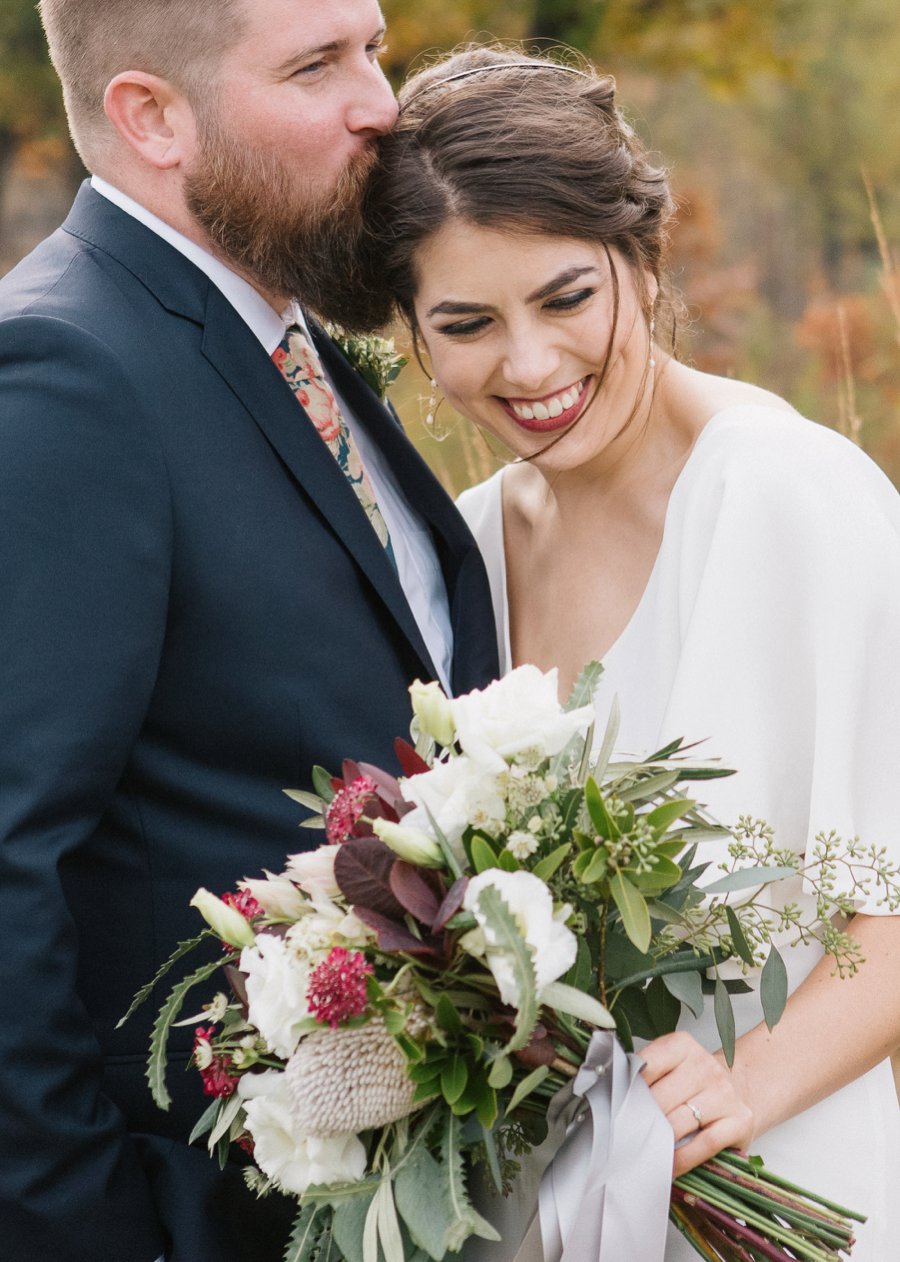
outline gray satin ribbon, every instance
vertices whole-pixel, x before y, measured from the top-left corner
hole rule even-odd
[[[626,1054],[611,1031],[596,1031],[593,1036],[582,1065],[572,1084],[555,1098],[547,1121],[568,1123],[565,1139],[542,1176],[539,1195],[539,1212],[544,1262],[663,1262],[672,1176],[673,1132],[640,1073],[643,1063],[637,1055]]]

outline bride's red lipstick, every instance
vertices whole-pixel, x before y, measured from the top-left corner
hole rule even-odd
[[[496,396],[507,415],[520,427],[530,432],[543,433],[554,432],[567,426],[577,419],[585,404],[593,377],[588,376],[580,383],[578,397],[572,405],[556,416],[545,419],[534,418],[530,419],[524,418],[517,414],[508,400],[500,396]],[[516,403],[532,408],[535,403],[542,403],[544,399],[557,397],[566,391],[557,391],[538,399],[515,399]]]

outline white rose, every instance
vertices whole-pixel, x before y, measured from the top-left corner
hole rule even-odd
[[[489,833],[505,821],[506,803],[497,774],[463,755],[438,763],[429,771],[401,781],[401,793],[405,800],[415,804],[416,809],[403,816],[402,822],[404,826],[427,832],[431,826],[430,815],[454,849],[458,859],[462,860],[462,850],[458,843],[467,826],[472,825],[485,828]]]
[[[339,845],[323,845],[314,850],[293,855],[288,858],[285,874],[311,896],[322,894],[330,898],[336,897],[340,891],[334,875],[334,867],[335,857],[339,849]]]
[[[531,664],[516,669],[484,689],[459,696],[450,702],[461,748],[473,759],[496,771],[500,771],[519,754],[529,755],[529,761],[559,753],[575,733],[587,727],[594,719],[594,707],[590,705],[566,712],[558,701],[558,673],[556,669],[544,673]]]
[[[307,899],[294,882],[283,875],[275,875],[267,871],[264,879],[245,879],[239,883],[239,887],[252,895],[260,905],[268,917],[278,920],[291,921],[296,920],[309,905]]]
[[[340,1135],[328,1138],[316,1138],[303,1135],[295,1129],[285,1076],[281,1071],[270,1070],[263,1073],[246,1075],[241,1078],[238,1090],[243,1099],[247,1129],[254,1140],[254,1159],[262,1170],[285,1192],[300,1195],[313,1185],[341,1183],[362,1179],[366,1166],[366,1149],[355,1135]]]
[[[550,890],[541,879],[529,872],[506,872],[500,869],[488,869],[470,880],[464,899],[464,908],[474,914],[481,932],[473,931],[465,945],[473,953],[484,954],[486,962],[496,981],[503,1002],[518,1008],[519,993],[508,953],[497,945],[497,939],[479,905],[479,895],[487,886],[497,890],[531,951],[539,1002],[544,988],[561,977],[574,964],[577,953],[577,939],[564,922],[572,911],[567,905],[555,911]]]
[[[296,1048],[299,1036],[295,1027],[308,1016],[307,993],[309,976],[314,963],[309,959],[304,959],[283,937],[262,933],[256,936],[255,946],[243,949],[239,966],[246,979],[249,1021],[257,1028],[273,1053],[287,1060]]]

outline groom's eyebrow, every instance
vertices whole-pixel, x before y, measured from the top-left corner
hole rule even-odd
[[[593,265],[573,266],[560,273],[526,297],[526,302],[531,303],[545,298],[584,275],[598,272],[599,268]],[[464,315],[493,310],[490,304],[448,300],[435,305],[426,312],[427,318],[436,315]]]
[[[278,67],[275,72],[278,75],[287,75],[310,58],[315,58],[324,54],[347,51],[352,42],[348,39],[340,39],[303,49],[294,54]],[[382,24],[376,31],[369,42],[373,44],[381,44],[386,36],[386,24]]]

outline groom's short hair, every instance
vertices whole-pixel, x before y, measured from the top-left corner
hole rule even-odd
[[[103,106],[106,87],[115,76],[127,70],[138,70],[164,78],[181,89],[196,108],[215,91],[209,81],[222,54],[239,40],[244,29],[247,0],[40,0],[39,9],[48,42],[51,59],[60,79],[72,138],[88,168],[111,131]]]

